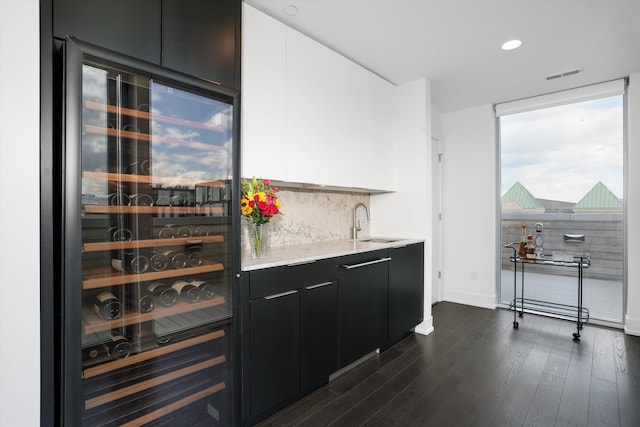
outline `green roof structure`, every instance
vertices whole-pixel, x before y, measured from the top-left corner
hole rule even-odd
[[[531,194],[520,182],[516,182],[501,198],[501,202],[503,211],[515,211],[538,212],[544,212],[545,208],[542,203]]]
[[[583,211],[587,210],[594,211],[621,211],[623,208],[623,202],[600,181],[574,206],[574,210],[578,211],[579,210]]]

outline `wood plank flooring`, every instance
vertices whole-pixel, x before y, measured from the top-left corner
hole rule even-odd
[[[428,336],[412,335],[381,354],[375,356],[306,397],[259,424],[263,427],[286,426],[527,426],[640,426],[640,337],[627,336],[620,330],[586,324],[581,333],[581,343],[572,341],[575,323],[525,313],[518,330],[512,329],[513,313],[503,309],[491,310],[449,303],[440,303],[433,306],[435,331]]]

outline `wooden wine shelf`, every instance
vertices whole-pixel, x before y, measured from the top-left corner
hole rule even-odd
[[[177,186],[202,187],[224,187],[224,182],[215,180],[209,181],[205,181],[176,177],[167,177],[143,175],[110,173],[89,171],[83,171],[83,179],[89,179],[101,181],[128,182],[155,185],[165,185],[173,187]]]
[[[224,242],[224,236],[220,235],[214,235],[210,236],[188,237],[140,240],[108,242],[99,242],[83,243],[83,253],[92,252],[140,248],[157,247],[176,246],[196,244],[215,243]]]
[[[196,303],[190,303],[181,301],[170,307],[164,307],[160,306],[147,313],[140,313],[136,311],[128,311],[121,317],[115,320],[107,321],[100,317],[90,308],[83,308],[84,332],[86,334],[109,330],[143,322],[150,321],[174,315],[195,311],[201,309],[222,305],[226,302],[224,296],[218,296],[208,300],[202,300]]]
[[[135,427],[143,425],[191,404],[226,388],[225,382],[220,382],[220,383],[205,389],[192,395],[179,400],[131,421],[120,426],[121,427]]]
[[[135,354],[123,359],[117,359],[107,363],[88,368],[83,370],[83,378],[90,378],[120,369],[125,367],[184,349],[221,338],[225,336],[225,331],[222,329],[172,344],[165,345],[145,352]]]
[[[131,395],[174,380],[220,364],[226,361],[225,355],[222,355],[181,369],[179,369],[163,375],[158,376],[148,380],[139,382],[130,386],[119,389],[96,397],[85,401],[85,409],[91,409],[96,407]]]
[[[148,214],[171,215],[192,215],[215,216],[219,216],[224,214],[224,208],[220,207],[204,206],[199,207],[183,206],[125,206],[103,205],[83,205],[84,212],[88,214]]]
[[[203,129],[216,132],[224,132],[225,128],[221,126],[214,126],[204,123],[187,120],[138,110],[110,105],[89,101],[85,101],[85,106],[89,109],[127,116],[145,120],[153,120],[162,122]]]
[[[85,125],[85,131],[91,134],[102,135],[119,138],[142,141],[146,141],[173,146],[185,146],[189,148],[209,151],[214,150],[223,151],[225,148],[215,145],[201,142],[176,139],[139,132],[125,130],[121,130],[90,125]]]
[[[213,263],[207,263],[201,266],[150,272],[140,274],[136,274],[116,272],[111,269],[102,269],[103,271],[88,275],[83,278],[83,289],[93,289],[124,284],[150,281],[194,275],[224,270],[223,264],[215,262]]]

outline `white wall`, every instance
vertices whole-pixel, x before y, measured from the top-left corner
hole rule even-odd
[[[24,0],[16,1],[0,0],[0,237],[0,426],[40,426],[40,329],[39,213],[39,90],[39,0]]]
[[[491,104],[442,114],[442,126],[444,145],[442,168],[442,232],[443,300],[489,308],[496,308],[496,225],[497,157],[494,113]]]
[[[432,218],[431,175],[431,88],[429,79],[423,78],[397,87],[393,109],[389,112],[390,121],[393,125],[393,131],[388,140],[390,150],[384,158],[386,165],[381,167],[391,168],[394,185],[398,190],[393,193],[371,196],[371,235],[421,238],[425,238],[425,272],[424,321],[415,328],[418,333],[427,334],[433,330],[433,321],[431,313],[431,274],[432,270],[431,255]]]
[[[640,246],[636,243],[640,241],[640,199],[640,166],[637,161],[640,157],[640,72],[630,75],[627,100],[627,122],[628,150],[627,154],[628,166],[626,203],[627,209],[627,241],[628,249],[627,253],[628,273],[627,280],[628,286],[627,313],[625,317],[625,331],[630,334],[640,335],[640,263],[636,262],[640,257]]]

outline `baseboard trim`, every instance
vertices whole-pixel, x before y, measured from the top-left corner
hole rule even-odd
[[[428,318],[424,319],[422,323],[421,323],[415,327],[414,332],[423,335],[428,335],[434,331],[433,320],[433,316],[429,316]]]
[[[490,309],[495,309],[498,307],[496,294],[491,295],[451,290],[445,292],[444,301]]]
[[[628,317],[630,316],[628,315],[625,316],[625,320],[624,329],[625,333],[629,335],[640,336],[640,319]]]

